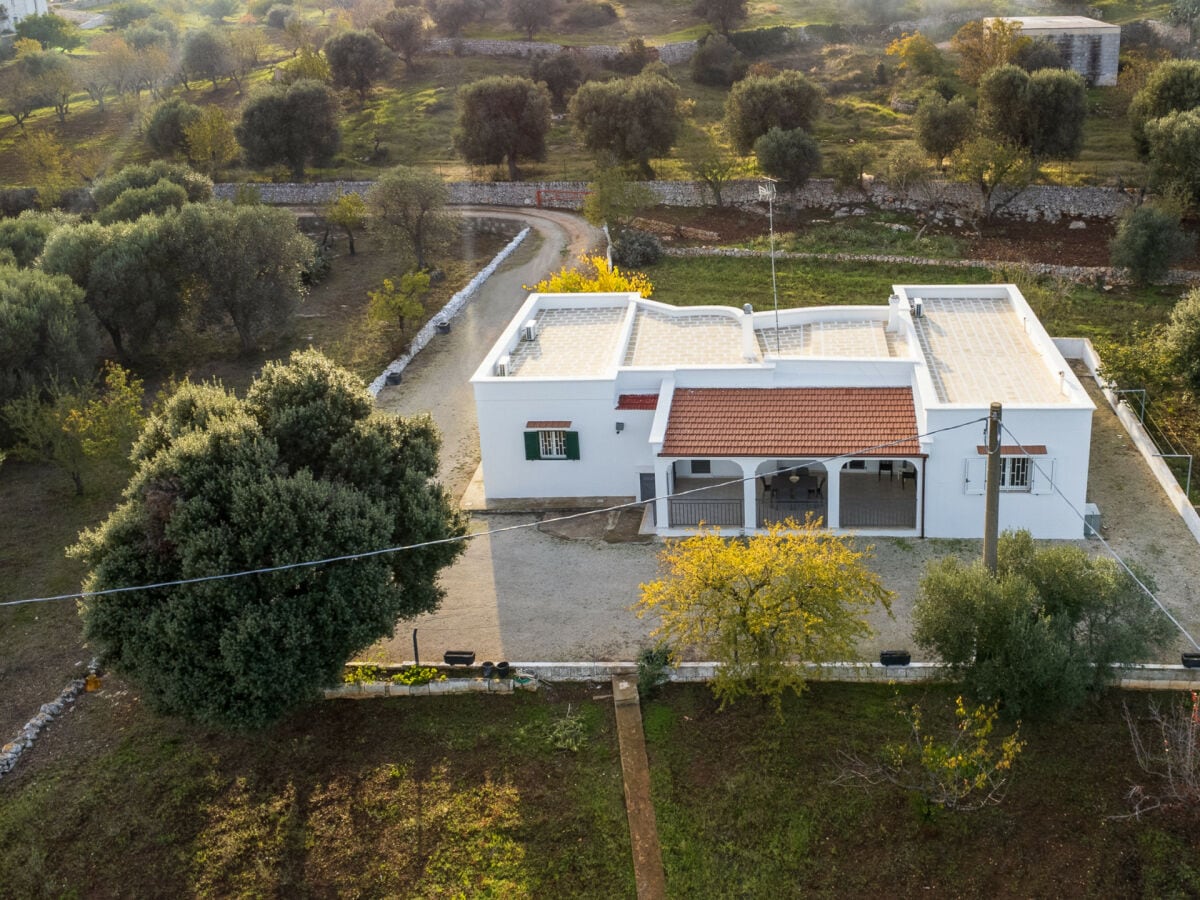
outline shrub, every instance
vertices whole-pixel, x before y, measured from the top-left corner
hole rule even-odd
[[[701,41],[697,51],[692,57],[689,64],[692,79],[698,83],[713,86],[728,86],[745,76],[747,65],[743,56],[724,35],[709,34]]]
[[[785,187],[797,189],[803,186],[809,178],[818,173],[821,167],[821,155],[814,138],[801,128],[786,130],[778,128],[772,128],[755,142],[754,151],[760,168],[764,173],[781,181]]]
[[[729,35],[729,39],[735,48],[751,59],[778,52],[786,48],[791,43],[791,29],[785,26],[774,26],[774,27],[750,29],[733,32]]]
[[[601,27],[615,21],[618,16],[616,11],[612,4],[607,2],[587,2],[573,5],[568,9],[563,19],[563,23],[571,28],[584,29]]]
[[[640,268],[656,264],[663,256],[663,248],[661,242],[655,235],[632,229],[623,229],[614,243],[613,250],[613,259],[615,264],[628,268]]]
[[[1187,251],[1189,242],[1181,229],[1178,215],[1156,207],[1144,205],[1128,211],[1119,221],[1115,235],[1110,245],[1110,262],[1112,266],[1126,269],[1137,284],[1145,284],[1163,279],[1172,264]]]
[[[651,62],[657,58],[657,51],[647,46],[641,38],[631,38],[617,55],[604,61],[604,66],[611,70],[622,74],[637,75]]]
[[[1005,532],[1000,538],[997,573],[992,576],[979,561],[965,563],[952,556],[929,563],[921,580],[913,614],[913,637],[919,646],[936,654],[959,675],[967,692],[980,702],[999,702],[1006,715],[1013,717],[1045,715],[1080,706],[1090,691],[1104,686],[1113,676],[1111,663],[1138,661],[1170,637],[1170,623],[1125,571],[1109,558],[1092,558],[1076,545],[1036,548],[1028,531]],[[1139,578],[1153,589],[1153,579],[1136,569]]]
[[[151,148],[160,156],[166,156],[186,150],[186,140],[184,132],[188,126],[199,120],[201,111],[199,107],[179,98],[175,98],[159,105],[154,111],[146,128],[146,139]]]
[[[266,14],[266,24],[270,27],[280,30],[284,30],[287,26],[298,14],[296,10],[289,6],[277,4],[270,7]]]
[[[1200,396],[1200,289],[1193,289],[1179,301],[1173,309],[1165,333],[1165,342],[1174,367],[1180,372],[1193,392]]]
[[[414,665],[409,666],[394,674],[389,679],[392,683],[413,686],[424,685],[434,681],[445,681],[447,676],[434,667]]]
[[[644,702],[657,692],[658,688],[668,680],[666,670],[670,663],[669,650],[665,645],[660,644],[653,647],[643,649],[639,654],[637,662],[639,699]]]

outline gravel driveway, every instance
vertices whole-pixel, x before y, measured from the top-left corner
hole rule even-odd
[[[631,660],[648,642],[654,622],[639,620],[632,611],[641,583],[657,575],[657,543],[621,540],[637,530],[628,515],[617,521],[611,514],[559,524],[539,524],[539,515],[474,514],[470,531],[477,534],[516,525],[529,526],[472,539],[463,557],[441,577],[447,594],[440,611],[399,625],[395,639],[372,648],[364,657],[389,662],[412,660],[412,628],[417,627],[421,659],[436,662],[447,649],[475,650],[478,659],[522,661]],[[465,309],[449,338],[432,343],[405,373],[405,384],[380,392],[379,406],[401,414],[430,410],[444,435],[442,478],[460,496],[479,462],[478,439],[470,375],[526,296],[522,288],[578,256],[597,235],[575,215],[539,210],[506,213],[488,208],[478,213],[524,219],[537,231],[538,242],[516,254]],[[1104,535],[1117,551],[1148,566],[1157,578],[1160,597],[1194,635],[1200,635],[1200,548],[1177,516],[1111,410],[1089,380],[1083,379],[1097,405],[1093,428],[1089,497],[1101,507]],[[980,541],[876,539],[871,563],[895,595],[891,618],[881,611],[872,618],[877,633],[859,646],[863,659],[876,658],[880,649],[913,648],[908,624],[918,580],[927,561],[945,554],[977,555]],[[1190,648],[1181,636],[1160,660],[1178,662],[1179,651]],[[1101,553],[1099,542],[1079,540],[1080,545]]]

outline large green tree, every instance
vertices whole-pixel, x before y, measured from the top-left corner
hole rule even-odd
[[[51,235],[42,254],[42,268],[48,273],[66,275],[84,290],[84,301],[111,340],[116,353],[124,360],[139,355],[160,330],[177,322],[182,311],[180,299],[180,261],[163,218],[147,216],[135,222],[121,222],[106,226],[98,223],[83,223],[61,227]]]
[[[233,130],[248,165],[260,167],[282,164],[287,165],[295,177],[300,178],[308,165],[328,165],[340,146],[341,137],[338,121],[338,105],[336,96],[327,86],[317,81],[304,79],[296,82],[285,88],[276,88],[251,99],[242,110],[241,119]]]
[[[260,205],[238,205],[222,202],[188,205],[169,220],[170,244],[174,249],[193,299],[198,299],[205,314],[209,319],[226,320],[236,329],[243,352],[254,349],[268,332],[283,326],[291,319],[302,296],[301,274],[311,262],[314,248],[311,241],[297,231],[294,215],[286,210]]]
[[[819,87],[798,71],[788,70],[775,75],[752,75],[735,84],[726,102],[725,120],[727,129],[736,149],[742,153],[749,152],[757,139],[773,128],[788,130],[800,128],[810,132],[824,101]]]
[[[1169,60],[1158,65],[1150,74],[1141,90],[1134,96],[1128,111],[1135,143],[1140,154],[1144,156],[1150,152],[1146,132],[1147,123],[1174,113],[1188,111],[1200,106],[1200,60]]]
[[[213,90],[217,90],[218,78],[229,77],[234,65],[234,58],[232,46],[229,39],[224,32],[219,29],[210,27],[189,32],[184,39],[180,61],[180,71],[183,85],[188,88],[191,79],[210,80]]]
[[[929,563],[922,579],[913,613],[914,639],[923,649],[934,652],[955,670],[969,693],[980,702],[1002,702],[1005,713],[1013,717],[1044,715],[1079,705],[1089,692],[1112,681],[1112,662],[1137,662],[1162,645],[1172,632],[1170,623],[1132,579],[1110,558],[1094,558],[1077,546],[1036,546],[1028,532],[1004,532],[999,541],[997,574],[991,575],[980,561],[965,562],[951,556]],[[1152,588],[1154,583],[1145,572],[1138,574]]]
[[[27,268],[32,266],[41,253],[50,234],[61,225],[70,224],[75,217],[56,211],[45,212],[30,210],[26,210],[16,217],[0,219],[0,251],[6,250],[12,254],[13,260],[19,268]]]
[[[32,269],[19,269],[5,264],[0,269],[0,405],[29,392],[42,392],[56,382],[69,383],[76,379],[88,380],[95,362],[97,349],[93,321],[83,302],[84,292],[68,278]]]
[[[509,24],[518,31],[523,33],[528,41],[532,41],[536,32],[546,28],[552,23],[555,7],[554,0],[508,0],[507,13]]]
[[[546,137],[550,124],[551,103],[548,90],[530,79],[507,76],[494,76],[463,86],[458,93],[458,126],[453,137],[455,147],[471,165],[494,165],[507,162],[510,181],[521,177],[516,163],[523,159],[541,161],[546,158]]]
[[[985,133],[1026,148],[1035,159],[1069,159],[1077,157],[1082,148],[1084,123],[1087,111],[1086,87],[1082,78],[1076,73],[1059,69],[1043,69],[1030,74],[1012,64],[995,68],[984,75],[978,87],[981,125]]]
[[[778,128],[772,128],[755,142],[754,149],[759,167],[764,173],[778,180],[787,188],[798,189],[821,170],[821,154],[814,139],[802,129],[783,130]]]
[[[36,40],[46,49],[57,48],[65,52],[79,47],[83,42],[79,27],[71,21],[54,13],[25,15],[15,27],[17,40],[26,39]]]
[[[1118,222],[1116,233],[1110,245],[1110,261],[1112,266],[1126,269],[1137,284],[1146,284],[1158,280],[1166,275],[1171,265],[1195,245],[1194,239],[1190,240],[1183,234],[1178,213],[1148,205],[1142,205],[1127,211]]]
[[[636,163],[643,177],[654,178],[654,172],[649,160],[668,154],[676,141],[682,122],[679,107],[680,96],[678,86],[660,74],[648,72],[637,76],[605,82],[592,81],[581,86],[570,102],[570,116],[585,145],[591,150],[619,163]]]
[[[430,32],[424,9],[417,7],[402,7],[391,10],[383,17],[374,21],[371,26],[389,48],[401,58],[410,71],[414,64],[414,59],[428,47]]]
[[[801,525],[789,519],[751,538],[728,538],[713,530],[669,543],[659,557],[664,576],[643,586],[638,613],[661,617],[654,634],[666,643],[674,660],[690,652],[720,663],[712,683],[714,693],[724,704],[745,695],[759,695],[779,709],[784,691],[800,692],[806,683],[802,664],[854,658],[858,641],[872,632],[864,617],[877,604],[890,610],[890,595],[877,575],[865,565],[866,553],[854,548],[849,538],[833,535],[812,521]]]
[[[393,56],[379,35],[372,31],[344,31],[325,43],[323,51],[331,69],[333,82],[336,86],[353,89],[363,100],[373,84],[387,75],[391,68]]]
[[[1149,151],[1150,183],[1156,189],[1176,192],[1181,198],[1192,204],[1200,203],[1200,107],[1189,111],[1172,113],[1145,123],[1145,137]]]
[[[136,469],[121,504],[100,527],[84,533],[72,553],[87,564],[86,590],[92,591],[211,576],[442,540],[465,533],[464,522],[436,481],[438,436],[428,417],[404,420],[376,412],[363,384],[313,351],[294,354],[289,364],[269,363],[241,401],[214,385],[183,384],[147,426],[133,453]],[[82,610],[86,635],[108,666],[131,680],[155,710],[219,726],[253,729],[275,721],[339,681],[343,665],[355,654],[392,633],[397,620],[434,610],[443,596],[436,577],[461,551],[461,543],[437,544],[354,560],[214,581],[90,597]]]
[[[943,166],[946,159],[967,142],[975,130],[976,114],[963,98],[958,97],[949,102],[939,94],[931,94],[919,102],[913,122],[917,142],[921,148],[937,161],[938,166]]]
[[[443,246],[454,232],[454,223],[445,210],[449,195],[445,182],[437,174],[406,166],[396,166],[380,177],[368,192],[366,200],[370,228],[386,242],[413,261],[418,271],[428,268],[430,255]]]

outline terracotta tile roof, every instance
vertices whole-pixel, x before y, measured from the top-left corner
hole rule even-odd
[[[1042,455],[1047,455],[1047,449],[1045,445],[1001,445],[1001,456]],[[977,445],[977,452],[981,455],[987,455],[987,447],[983,445]]]
[[[617,410],[656,410],[658,402],[658,394],[621,394],[618,399]]]
[[[678,389],[674,396],[661,456],[683,457],[744,456],[825,456],[855,452],[863,448],[908,437],[904,442],[878,451],[854,454],[885,457],[922,455],[918,441],[914,406],[911,388],[813,388],[739,389]]]

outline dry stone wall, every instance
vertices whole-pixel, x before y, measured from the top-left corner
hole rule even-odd
[[[898,192],[882,181],[870,182],[864,191],[839,191],[830,179],[816,179],[798,191],[780,192],[776,202],[781,206],[823,209],[846,215],[868,207],[894,211],[925,212],[935,209],[970,208],[975,195],[970,185],[943,182],[923,191]],[[1019,220],[1057,222],[1063,219],[1114,219],[1137,200],[1136,194],[1112,187],[1080,187],[1038,185],[1027,188],[995,215]],[[499,182],[465,181],[449,184],[451,203],[468,205],[531,206],[571,209],[580,209],[588,186],[586,182]],[[255,184],[263,203],[285,205],[317,205],[326,202],[339,191],[365,193],[372,182],[327,182],[312,184]],[[687,181],[658,181],[645,183],[661,205],[695,207],[712,203],[712,192],[703,183]],[[759,204],[757,180],[731,181],[721,189],[725,203],[741,206]],[[214,191],[218,198],[233,199],[237,184],[219,184]],[[954,211],[944,215],[953,220]]]

